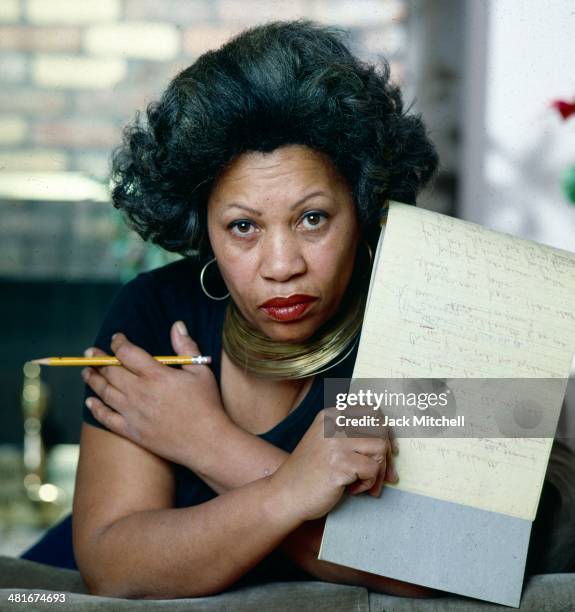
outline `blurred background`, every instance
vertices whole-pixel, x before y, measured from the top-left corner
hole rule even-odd
[[[26,360],[55,354],[78,355],[92,343],[108,303],[121,284],[141,270],[158,266],[176,257],[144,245],[123,226],[108,200],[108,163],[111,150],[120,142],[122,126],[160,94],[174,74],[245,27],[270,21],[305,17],[347,29],[355,52],[373,62],[383,55],[390,61],[394,80],[403,86],[407,104],[423,115],[442,159],[441,172],[419,205],[571,251],[575,250],[575,116],[569,117],[569,104],[575,101],[575,6],[568,0],[322,0],[0,0],[0,483],[0,554],[19,554],[38,534],[70,509],[82,407],[82,383],[78,369],[24,367]]]

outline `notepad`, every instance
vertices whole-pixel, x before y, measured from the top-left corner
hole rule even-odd
[[[488,229],[479,225],[400,203],[391,203],[377,250],[353,378],[555,378],[563,380],[546,402],[546,410],[558,420],[575,347],[575,254]],[[348,497],[328,516],[319,558],[419,584],[517,607],[519,603],[531,523],[535,516],[552,444],[552,438],[498,438],[496,446],[490,438],[402,438],[396,464],[401,482],[387,487],[381,499]]]

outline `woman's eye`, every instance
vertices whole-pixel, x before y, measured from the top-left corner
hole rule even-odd
[[[323,225],[326,219],[326,214],[319,212],[309,212],[304,216],[302,220],[306,226],[307,229],[316,229]]]
[[[244,220],[240,220],[232,223],[229,226],[233,234],[238,235],[244,236],[249,235],[252,233],[249,229],[253,229],[253,225],[250,221]]]

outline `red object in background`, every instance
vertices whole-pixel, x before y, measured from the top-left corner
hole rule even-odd
[[[562,100],[556,100],[551,103],[551,106],[557,110],[561,115],[564,120],[565,120],[575,113],[575,101],[571,102],[567,102]]]

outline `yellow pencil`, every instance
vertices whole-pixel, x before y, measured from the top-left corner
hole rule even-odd
[[[122,365],[120,361],[115,357],[49,357],[30,361],[30,363],[42,365],[55,366],[105,366]],[[155,356],[154,359],[165,365],[203,365],[211,363],[211,356]]]

